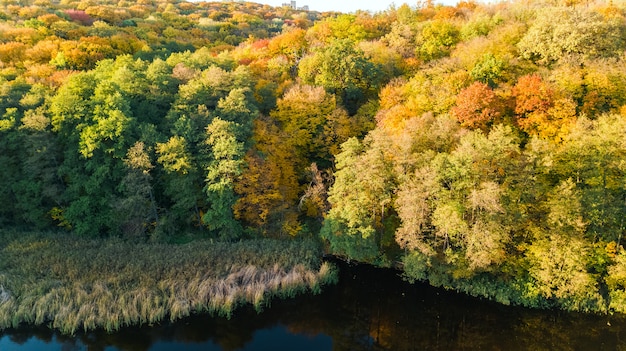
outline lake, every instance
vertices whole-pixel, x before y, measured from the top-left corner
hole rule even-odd
[[[414,350],[626,350],[626,318],[622,316],[601,316],[555,311],[541,311],[500,305],[420,284],[408,284],[401,279],[398,271],[339,263],[341,271],[339,284],[326,288],[322,294],[314,296],[301,296],[292,300],[274,301],[259,315],[250,307],[239,308],[230,320],[202,315],[196,315],[173,323],[127,328],[112,334],[101,332],[79,333],[73,337],[62,335],[43,327],[8,330],[0,334],[0,351],[58,350],[63,351],[75,350],[104,351],[127,350],[131,351],[198,350],[220,351],[287,350],[307,351]]]

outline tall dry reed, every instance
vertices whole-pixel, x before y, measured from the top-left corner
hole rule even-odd
[[[168,319],[175,320],[201,311],[229,317],[238,306],[251,303],[259,312],[271,298],[290,297],[305,291],[319,292],[322,285],[335,282],[336,274],[331,265],[320,262],[321,251],[314,241],[296,241],[258,240],[230,243],[198,241],[182,245],[148,243],[130,244],[119,239],[89,240],[61,234],[15,233],[0,230],[0,330],[22,324],[48,324],[66,333],[102,328],[110,332],[129,325],[152,324]]]

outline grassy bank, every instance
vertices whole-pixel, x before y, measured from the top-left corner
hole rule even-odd
[[[198,241],[182,245],[145,243],[131,244],[115,239],[100,240],[84,239],[58,234],[30,234],[0,231],[0,329],[17,326],[23,323],[36,324],[47,324],[66,333],[99,328],[112,331],[128,325],[156,323],[165,319],[175,320],[195,312],[205,312],[229,316],[238,305],[250,303],[260,310],[272,298],[290,297],[305,291],[319,292],[320,286],[335,281],[336,275],[333,266],[320,262],[321,252],[315,242],[301,241],[256,240],[237,243]]]

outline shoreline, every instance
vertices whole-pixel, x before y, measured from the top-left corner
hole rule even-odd
[[[304,293],[320,293],[323,286],[337,283],[338,276],[337,261],[353,264],[362,264],[385,268],[344,258],[336,255],[325,255],[318,243],[313,240],[289,240],[259,239],[232,243],[197,240],[185,244],[131,243],[118,239],[87,239],[66,234],[12,233],[8,234],[0,232],[0,272],[0,331],[25,326],[45,326],[68,335],[100,329],[110,333],[129,326],[153,325],[163,322],[172,322],[191,315],[204,313],[228,318],[241,306],[249,305],[259,313],[275,299],[291,298]],[[489,292],[473,290],[471,281],[433,281],[426,279],[423,283],[431,286],[500,304],[541,310],[556,309],[566,311],[546,299],[538,307],[514,296],[493,295],[501,288]],[[386,268],[395,270],[407,280],[407,273],[398,263]],[[607,311],[586,311],[591,314],[602,315]]]

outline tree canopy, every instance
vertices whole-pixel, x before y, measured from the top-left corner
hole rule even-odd
[[[0,225],[41,229],[59,228],[86,237],[121,237],[129,240],[186,241],[187,235],[229,241],[260,237],[317,237],[331,254],[366,262],[403,266],[406,277],[510,303],[585,311],[625,311],[626,289],[624,240],[626,209],[626,66],[624,62],[626,15],[624,4],[603,1],[585,4],[532,1],[489,4],[462,2],[453,7],[421,2],[418,6],[402,5],[377,13],[324,13],[243,2],[198,2],[147,0],[138,2],[4,0],[0,5],[0,179]]]

